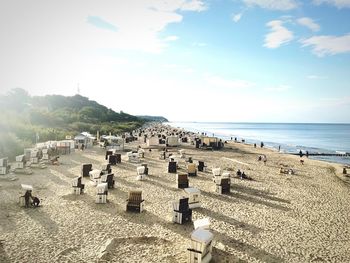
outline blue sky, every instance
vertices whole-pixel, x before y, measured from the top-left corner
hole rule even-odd
[[[81,94],[97,101],[117,111],[121,110],[133,114],[163,115],[173,121],[320,122],[350,122],[350,0],[314,0],[308,1],[286,0],[225,0],[119,1],[107,0],[102,3],[96,0],[54,1],[35,0],[31,1],[9,0],[1,2],[0,15],[0,29],[4,39],[0,45],[0,69],[4,74],[0,81],[0,94],[14,87],[24,88],[32,95],[56,94],[75,95],[78,85]]]

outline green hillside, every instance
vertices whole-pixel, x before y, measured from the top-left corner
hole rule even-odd
[[[94,101],[82,96],[78,95],[67,97],[59,95],[35,96],[31,96],[23,89],[15,88],[5,95],[0,96],[0,156],[13,156],[22,152],[24,148],[38,141],[57,140],[63,139],[68,135],[73,136],[82,131],[87,131],[95,135],[98,130],[102,134],[116,134],[132,130],[142,126],[146,120],[128,114],[123,112],[118,113]]]
[[[161,116],[157,116],[141,115],[137,115],[137,117],[143,119],[147,121],[158,122],[168,122],[168,121],[165,117]]]

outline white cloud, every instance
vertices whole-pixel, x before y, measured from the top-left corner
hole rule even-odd
[[[208,8],[203,1],[197,0],[194,0],[190,1],[184,1],[183,6],[182,4],[181,10],[188,11],[195,11],[200,12],[206,10]]]
[[[318,24],[313,21],[313,19],[306,17],[301,18],[297,19],[297,23],[299,24],[307,27],[311,30],[315,32],[320,30],[320,26]]]
[[[283,26],[283,22],[280,20],[274,20],[269,22],[265,25],[271,28],[271,32],[269,33],[265,36],[265,40],[264,47],[271,48],[276,48],[291,41],[294,37],[293,38],[293,33]]]
[[[9,35],[2,43],[2,48],[15,47],[24,42],[29,49],[45,45],[52,48],[52,53],[57,53],[54,47],[58,46],[72,50],[77,49],[100,48],[138,50],[147,52],[160,53],[167,45],[160,35],[169,24],[182,22],[183,16],[182,11],[203,11],[206,7],[203,1],[193,0],[174,0],[170,1],[158,0],[141,1],[137,0],[119,1],[105,0],[103,6],[96,1],[77,0],[72,3],[68,1],[52,1],[38,0],[31,2],[16,0],[11,0],[0,8],[0,31]],[[109,26],[113,25],[118,30],[106,30],[102,28],[107,26],[106,20]],[[98,18],[94,25],[88,22],[90,18]],[[64,19],[61,18],[64,13]]]
[[[297,1],[293,0],[243,0],[247,6],[258,6],[262,8],[274,10],[280,10],[285,11],[293,9],[295,9],[298,5]]]
[[[243,13],[240,13],[232,15],[232,19],[234,22],[238,22],[242,17]]]
[[[313,3],[317,5],[319,5],[325,3],[335,6],[338,8],[350,8],[350,0],[314,0]]]
[[[291,89],[291,87],[287,85],[280,85],[276,87],[270,87],[265,89],[266,91],[275,92],[284,92]]]
[[[307,46],[312,46],[312,50],[317,56],[322,57],[326,55],[333,55],[342,53],[346,53],[350,52],[350,34],[345,35],[337,37],[338,36],[316,36],[306,39],[301,40],[301,42],[305,48]]]
[[[174,36],[169,36],[164,39],[164,41],[174,41],[178,40],[178,37],[173,35]]]
[[[141,4],[142,1],[144,6],[145,5],[146,5],[153,9],[160,11],[171,12],[175,10],[189,11],[193,11],[200,12],[208,9],[208,6],[201,0],[173,0],[169,1],[163,0],[151,0],[143,1],[137,0],[138,4]],[[134,2],[136,0],[130,0]],[[129,0],[127,1],[130,2]]]
[[[229,79],[225,79],[221,77],[217,76],[212,76],[207,78],[207,82],[212,86],[217,88],[234,89],[243,89],[248,88],[254,86],[254,83],[245,80],[235,79],[233,80]]]

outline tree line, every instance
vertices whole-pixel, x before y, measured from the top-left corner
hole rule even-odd
[[[98,131],[102,134],[118,134],[136,129],[142,126],[146,120],[123,112],[118,113],[86,97],[80,95],[70,96],[53,95],[39,96],[30,96],[28,92],[19,88],[11,89],[7,94],[0,96],[0,157],[5,156],[12,157],[23,152],[23,148],[28,147],[37,141],[58,140],[64,139],[67,135],[72,136],[84,131],[94,134]]]

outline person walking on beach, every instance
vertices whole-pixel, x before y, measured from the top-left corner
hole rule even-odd
[[[304,157],[303,156],[303,154],[301,150],[300,149],[299,154],[300,158]]]
[[[260,147],[263,148],[264,147],[264,143],[262,142],[261,141]]]
[[[24,197],[25,199],[25,207],[28,208],[30,204],[30,199],[33,199],[32,195],[32,191],[31,190],[27,190],[25,193]]]
[[[308,159],[309,155],[309,152],[307,150],[306,152],[306,156]]]
[[[279,144],[278,150],[280,153],[281,146]]]
[[[264,165],[266,165],[267,159],[266,155],[264,155],[263,158]]]

